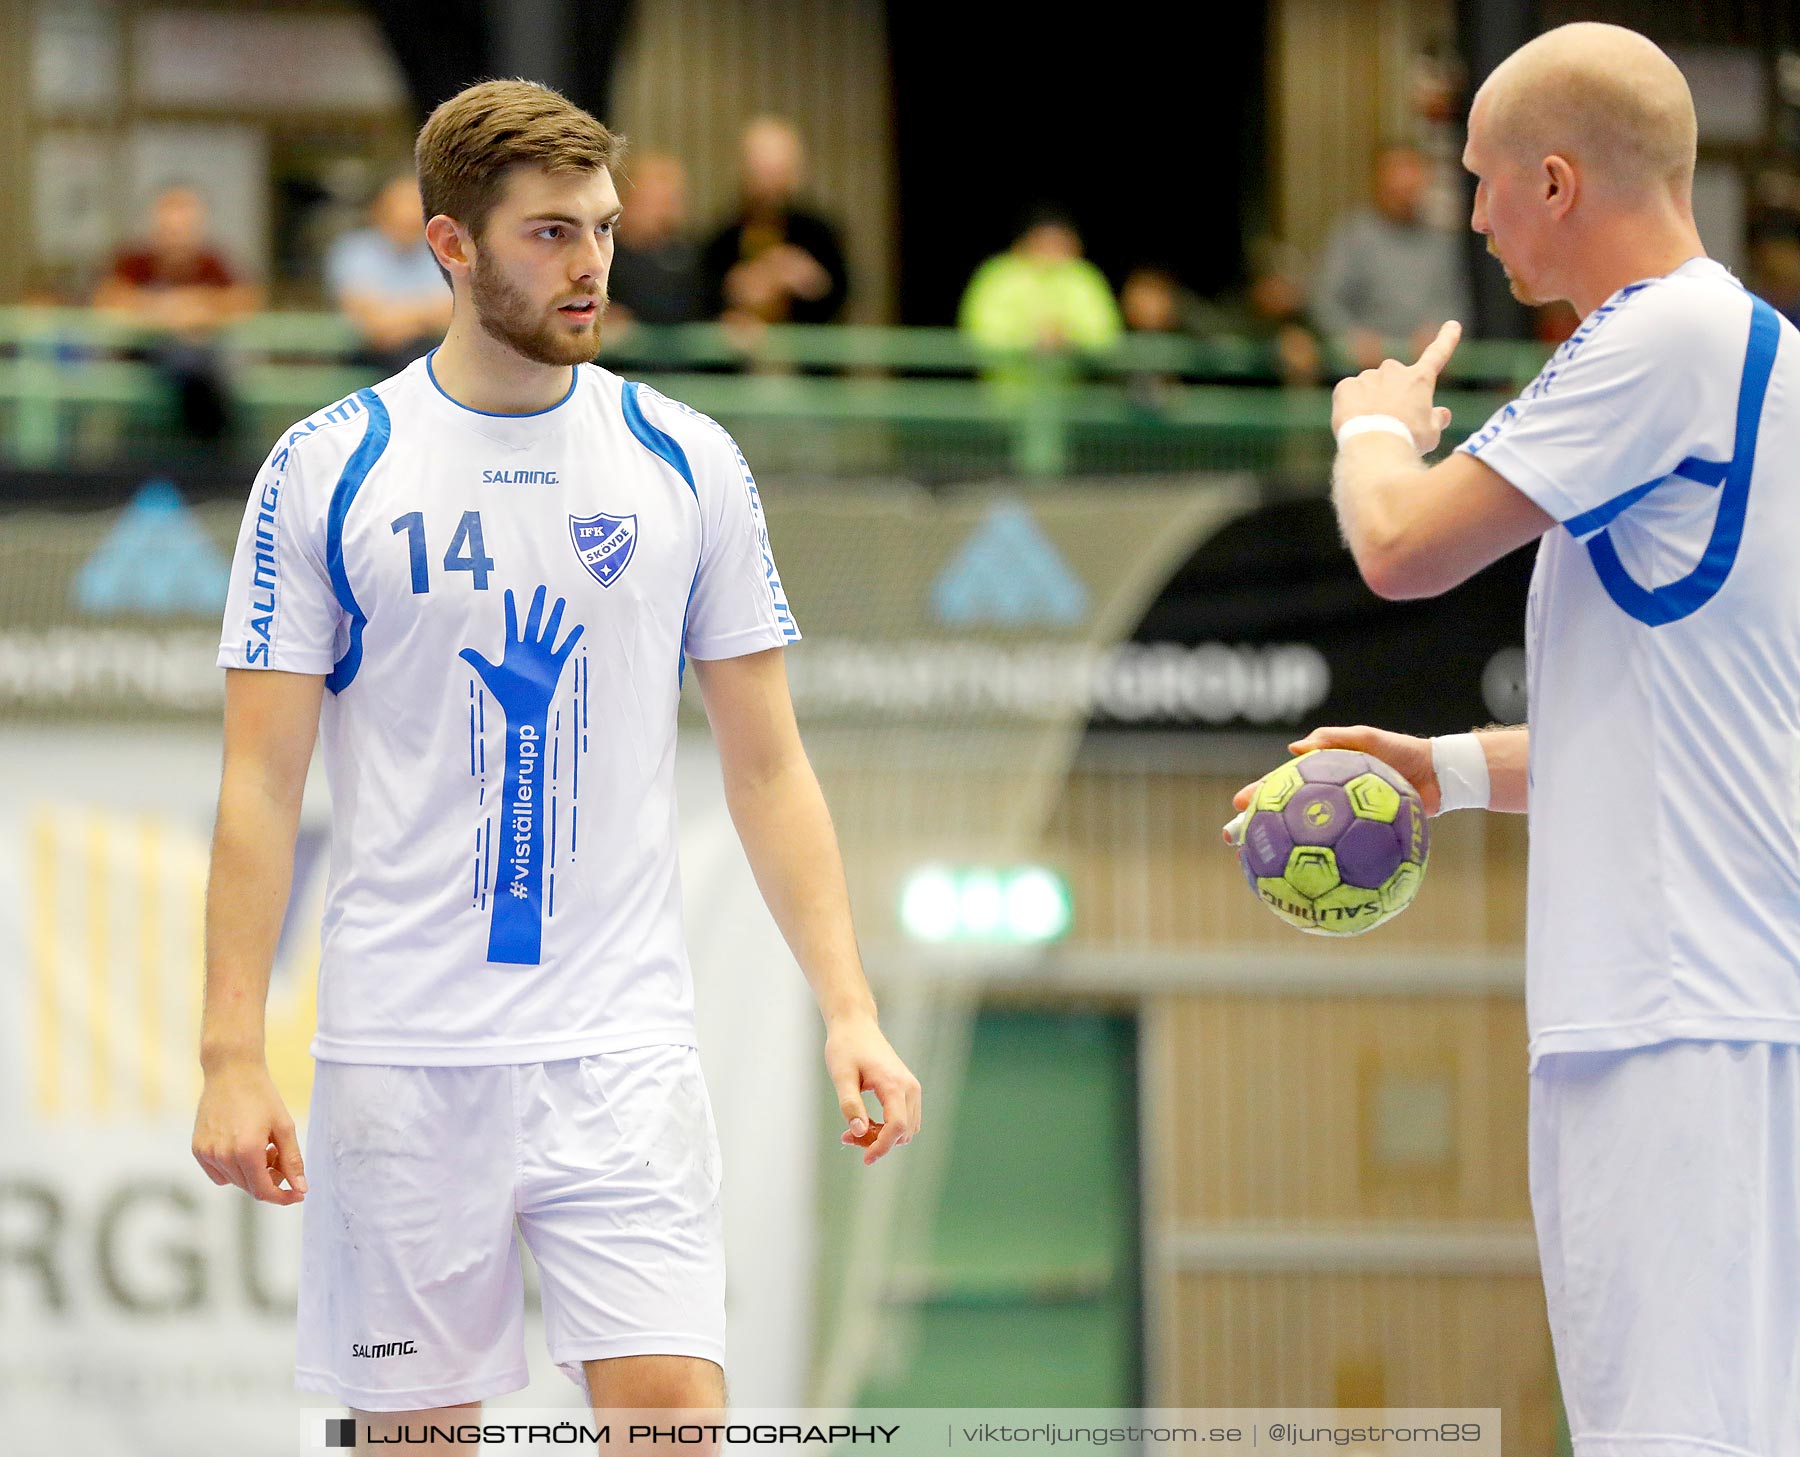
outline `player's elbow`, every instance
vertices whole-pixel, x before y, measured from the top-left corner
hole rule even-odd
[[[1387,601],[1404,601],[1436,596],[1455,583],[1444,580],[1442,554],[1422,549],[1402,538],[1381,542],[1366,542],[1354,546],[1353,551],[1360,575],[1371,592]]]

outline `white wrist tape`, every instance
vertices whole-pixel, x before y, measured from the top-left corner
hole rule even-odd
[[[1402,438],[1416,452],[1418,448],[1415,436],[1408,426],[1396,417],[1384,414],[1364,414],[1347,419],[1335,432],[1337,444],[1341,447],[1350,439],[1362,434],[1374,432],[1390,433]]]
[[[1466,733],[1431,738],[1433,765],[1441,796],[1440,813],[1467,808],[1487,809],[1491,801],[1491,781],[1486,755],[1478,734]]]

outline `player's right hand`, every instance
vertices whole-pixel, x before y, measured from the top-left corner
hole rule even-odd
[[[1347,727],[1318,727],[1301,739],[1288,744],[1289,751],[1296,756],[1320,749],[1339,748],[1361,751],[1381,760],[1410,782],[1418,793],[1427,815],[1436,816],[1441,806],[1441,791],[1437,781],[1430,740],[1360,725]],[[1233,805],[1240,811],[1246,810],[1261,783],[1260,779],[1242,787],[1234,796]],[[1234,843],[1228,833],[1226,843]]]
[[[216,1185],[235,1184],[260,1201],[287,1206],[302,1201],[307,1186],[294,1125],[263,1061],[246,1059],[208,1070],[198,1109],[192,1145],[193,1156]]]
[[[1332,428],[1336,432],[1348,419],[1371,414],[1390,415],[1404,423],[1411,432],[1417,452],[1422,456],[1436,450],[1443,431],[1452,422],[1450,409],[1433,404],[1438,379],[1454,353],[1461,336],[1461,325],[1454,320],[1445,323],[1411,366],[1390,358],[1338,383],[1333,390]]]
[[[897,1146],[909,1143],[922,1127],[922,1092],[920,1083],[894,1051],[873,1015],[855,1015],[834,1020],[829,1026],[825,1047],[826,1068],[837,1092],[846,1125],[840,1142],[864,1147],[863,1165],[873,1165]],[[864,1091],[873,1091],[881,1101],[884,1122],[874,1123],[861,1096]],[[872,1144],[863,1143],[868,1132],[880,1129]]]

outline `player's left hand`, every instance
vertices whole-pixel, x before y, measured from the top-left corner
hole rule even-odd
[[[1322,726],[1288,745],[1289,753],[1298,756],[1317,750],[1333,748],[1353,749],[1372,755],[1396,771],[1414,787],[1428,816],[1435,816],[1441,810],[1442,792],[1437,779],[1430,739],[1359,725],[1346,727]],[[1241,846],[1252,800],[1264,781],[1260,778],[1241,787],[1233,797],[1233,806],[1239,813],[1221,829],[1224,842],[1233,849]]]
[[[1395,417],[1408,426],[1421,456],[1435,449],[1452,416],[1450,410],[1432,403],[1437,382],[1461,338],[1461,325],[1449,320],[1410,366],[1391,358],[1337,384],[1333,395],[1332,430],[1360,415],[1380,414]]]
[[[874,1143],[864,1151],[863,1164],[872,1165],[895,1147],[908,1142],[919,1133],[922,1121],[922,1092],[920,1084],[893,1049],[872,1015],[840,1019],[830,1025],[825,1046],[826,1069],[836,1090],[847,1126],[840,1140],[845,1145],[857,1144],[872,1127],[861,1093],[872,1090],[881,1102],[883,1120]]]

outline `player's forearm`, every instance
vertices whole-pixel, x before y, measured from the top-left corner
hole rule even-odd
[[[1341,535],[1354,556],[1360,573],[1373,591],[1384,597],[1416,595],[1412,564],[1408,560],[1409,501],[1416,498],[1417,479],[1427,469],[1405,440],[1387,432],[1370,432],[1347,439],[1337,453],[1333,474],[1332,493]]]
[[[249,776],[226,776],[214,835],[206,905],[206,973],[200,1052],[202,1067],[209,1070],[225,1062],[264,1056],[266,1002],[272,966],[289,893],[300,802],[273,794]]]
[[[1526,813],[1528,808],[1528,764],[1529,730],[1525,726],[1484,729],[1476,734],[1487,761],[1490,786],[1489,810],[1502,813]]]
[[[764,778],[726,776],[727,803],[762,896],[808,981],[827,1024],[849,1015],[874,1015],[875,1007],[856,945],[841,855],[825,801],[810,763],[800,754]]]

